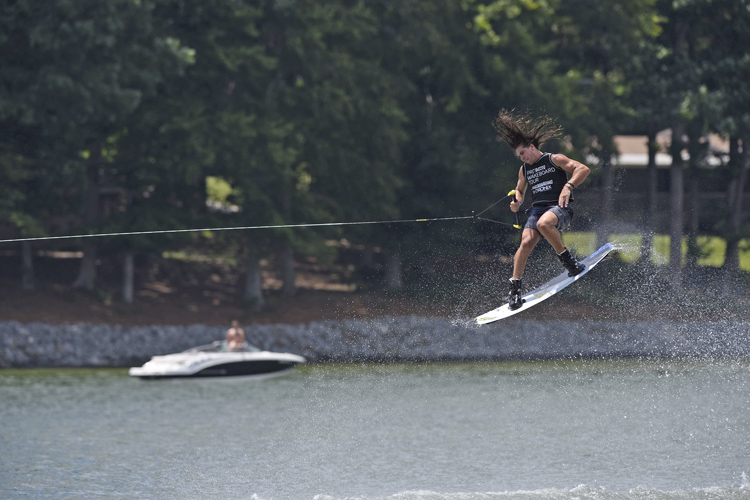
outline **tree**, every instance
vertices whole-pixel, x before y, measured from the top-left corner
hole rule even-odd
[[[699,2],[691,3],[697,23],[691,34],[699,77],[699,85],[694,86],[688,94],[688,107],[690,111],[703,117],[709,129],[716,131],[729,138],[730,146],[729,161],[724,168],[727,181],[727,205],[726,216],[720,226],[727,243],[726,257],[724,266],[726,274],[726,292],[731,288],[732,278],[739,270],[739,241],[748,234],[743,210],[750,168],[750,93],[744,84],[750,73],[750,58],[743,47],[750,41],[750,13],[745,2],[734,0],[721,0],[706,6]]]
[[[670,87],[671,76],[667,62],[669,52],[655,36],[646,40],[642,51],[634,55],[626,70],[627,92],[623,95],[624,105],[628,111],[627,130],[642,133],[647,137],[648,162],[647,167],[648,187],[645,196],[643,224],[641,230],[642,237],[640,263],[645,264],[650,263],[658,209],[658,181],[656,156],[660,149],[657,139],[657,133],[669,126],[673,110],[679,108],[679,96],[672,93]]]
[[[503,62],[502,84],[519,86],[519,91],[511,95],[514,104],[521,101],[526,106],[531,104],[548,114],[559,117],[567,132],[572,156],[598,158],[600,169],[592,164],[594,174],[589,182],[600,182],[603,195],[597,224],[600,244],[608,238],[615,186],[610,159],[614,153],[613,136],[622,132],[622,124],[634,113],[628,97],[634,84],[629,77],[636,74],[640,77],[646,72],[638,69],[644,65],[643,52],[653,52],[653,38],[660,33],[653,0],[633,0],[603,3],[595,0],[551,1],[542,2],[500,1],[486,3],[478,7],[477,24],[485,27],[485,38],[493,42]],[[514,69],[518,76],[511,76]]]
[[[267,173],[263,182],[265,197],[253,201],[267,200],[261,213],[270,213],[275,221],[292,222],[369,219],[394,216],[396,173],[401,145],[405,139],[402,126],[404,117],[397,100],[401,82],[384,64],[386,53],[378,35],[378,19],[366,3],[329,2],[324,5],[314,1],[302,0],[290,5],[273,4],[266,7],[261,37],[268,54],[280,63],[267,81],[262,120],[266,124],[253,165]],[[286,256],[287,270],[292,248],[304,252],[320,247],[319,231],[279,232],[282,239],[281,255]]]
[[[32,2],[17,1],[5,6],[2,12],[3,23],[13,28],[1,41],[7,48],[2,74],[4,80],[0,119],[4,127],[15,129],[15,145],[30,143],[35,147],[29,158],[33,165],[33,173],[26,181],[27,187],[34,186],[37,199],[43,201],[30,213],[37,220],[45,220],[48,229],[54,226],[44,216],[46,210],[55,213],[77,201],[80,208],[79,227],[86,231],[95,231],[98,225],[99,189],[108,182],[108,159],[104,153],[107,138],[119,131],[127,117],[137,109],[144,96],[153,91],[161,76],[160,60],[176,58],[174,46],[154,36],[151,20],[152,2],[136,2],[121,0],[66,2],[61,0],[52,2],[42,9]],[[94,284],[95,245],[88,239],[84,244],[84,257],[76,285],[92,290]]]
[[[730,156],[725,168],[727,181],[727,215],[722,229],[727,242],[727,257],[725,267],[727,271],[727,283],[731,282],[730,276],[738,271],[738,245],[742,235],[743,218],[742,213],[743,195],[747,179],[747,161],[744,155],[744,145],[750,136],[750,95],[742,84],[750,73],[750,60],[744,50],[744,42],[750,41],[750,14],[744,1],[724,0],[709,3],[692,0],[673,5],[669,3],[662,6],[670,21],[664,31],[673,48],[673,57],[671,68],[673,87],[680,97],[679,108],[674,112],[675,122],[673,129],[673,185],[679,185],[682,170],[678,166],[682,160],[677,152],[686,146],[681,143],[682,132],[692,130],[691,137],[718,131],[730,139]],[[673,227],[671,261],[675,261],[681,253],[677,230],[682,221],[682,213],[676,199],[673,208]],[[694,138],[689,146],[691,154],[700,154],[700,146]]]

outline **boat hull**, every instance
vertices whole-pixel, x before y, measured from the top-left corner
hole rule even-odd
[[[261,352],[224,352],[220,353],[188,352],[163,356],[155,356],[148,362],[141,367],[134,367],[129,370],[130,376],[146,379],[191,378],[217,378],[221,377],[234,378],[261,378],[282,375],[290,371],[296,366],[305,362],[305,358],[294,354],[263,351]]]

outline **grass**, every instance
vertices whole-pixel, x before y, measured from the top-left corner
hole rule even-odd
[[[697,242],[701,252],[701,256],[698,260],[698,264],[702,266],[719,267],[723,265],[725,258],[726,242],[723,238],[711,236],[699,236]],[[642,236],[637,234],[610,234],[608,241],[616,245],[621,259],[626,262],[634,262],[639,258]],[[574,248],[581,254],[588,255],[596,250],[596,234],[587,232],[570,232],[563,235],[564,243]],[[669,263],[669,255],[670,237],[666,235],[654,235],[651,261],[657,265],[665,265]],[[750,271],[750,240],[741,240],[740,245],[740,268],[745,271]],[[682,255],[684,260],[687,254],[687,238],[682,241]]]

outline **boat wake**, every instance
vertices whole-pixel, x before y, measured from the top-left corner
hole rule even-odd
[[[601,488],[584,485],[569,489],[554,489],[524,490],[508,492],[443,493],[426,490],[405,491],[387,496],[363,496],[342,497],[320,494],[313,496],[313,500],[655,500],[704,500],[711,499],[734,500],[750,500],[750,484],[743,473],[743,484],[737,487],[715,487],[690,489],[670,491],[664,491],[643,487],[634,488],[627,492],[616,492]],[[253,496],[253,500],[271,500],[257,496]]]

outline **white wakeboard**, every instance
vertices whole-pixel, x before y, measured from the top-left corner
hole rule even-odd
[[[524,311],[549,298],[579,279],[587,273],[600,262],[613,250],[613,246],[609,242],[595,252],[579,262],[585,265],[585,269],[579,274],[575,276],[568,276],[568,272],[566,271],[548,282],[523,296],[524,302],[522,306],[512,311],[506,304],[482,315],[476,318],[476,323],[482,325],[503,319]]]

